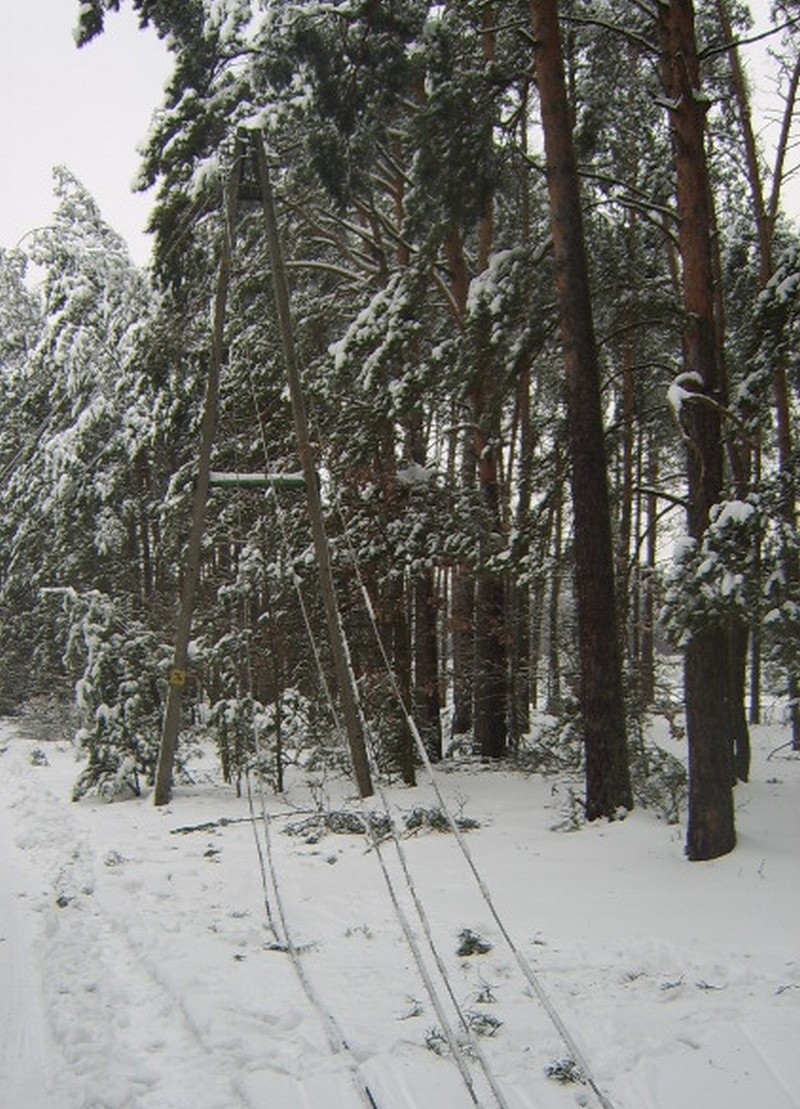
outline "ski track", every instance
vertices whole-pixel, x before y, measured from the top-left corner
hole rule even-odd
[[[338,1025],[349,1050],[332,1050],[322,1016],[301,989],[294,969],[267,926],[251,826],[246,823],[204,828],[219,815],[220,789],[198,783],[170,809],[154,811],[148,799],[117,806],[68,800],[76,770],[70,744],[45,743],[51,766],[31,766],[34,743],[0,723],[0,938],[0,1109],[365,1109],[365,1086],[379,1109],[471,1109],[472,1103],[454,1065],[423,1046],[437,1022],[398,926],[382,878],[357,839],[329,837],[317,844],[282,835],[280,820],[272,821],[273,848],[290,930],[319,1005]],[[668,919],[649,918],[652,934],[629,927],[628,835],[621,824],[591,828],[532,851],[538,886],[521,897],[507,897],[525,863],[518,831],[506,813],[493,834],[470,841],[478,866],[506,891],[509,929],[521,940],[542,984],[594,1069],[594,1077],[617,1109],[676,1109],[702,1101],[703,1109],[800,1109],[800,961],[794,956],[792,899],[776,900],[776,891],[790,888],[795,858],[744,820],[740,855],[703,872],[660,858],[661,882],[675,875],[679,897],[662,902]],[[432,836],[406,842],[416,884],[464,1011],[501,1017],[501,1032],[481,1040],[509,1109],[569,1109],[596,1104],[587,1087],[559,1085],[542,1077],[547,1066],[564,1057],[564,1046],[505,949],[484,903],[458,871],[452,838]],[[752,912],[753,924],[678,942],[682,916],[697,897],[732,923]],[[591,905],[600,933],[564,908],[562,875],[581,867],[581,905]],[[495,945],[478,960],[453,958],[456,934],[467,923]],[[392,851],[385,854],[401,903],[413,920],[413,910]],[[758,914],[771,918],[774,952],[760,948]],[[770,768],[768,781],[749,787],[777,801],[783,786]],[[469,1067],[483,1107],[495,1104],[474,1061]],[[490,803],[475,814],[488,826],[493,812]],[[751,873],[747,902],[735,889]],[[192,820],[198,826],[186,836],[172,833]],[[615,841],[626,847],[613,871]]]
[[[151,1109],[177,1109],[195,1103],[211,1109],[228,1109],[247,1104],[213,1062],[213,1056],[186,1014],[138,952],[120,922],[111,918],[95,895],[97,863],[86,833],[68,807],[46,789],[35,795],[20,790],[14,803],[16,847],[29,855],[50,886],[34,907],[42,919],[40,942],[44,1004],[52,1031],[72,1081],[71,1103],[84,1109]]]
[[[32,901],[38,934],[31,955],[14,965],[14,1001],[4,1011],[20,1010],[20,1001],[29,995],[27,1016],[6,1019],[19,1030],[3,1038],[13,1046],[0,1075],[0,1105],[5,1109],[54,1109],[52,1082],[44,1076],[36,1083],[31,1075],[40,1074],[50,1045],[41,1043],[13,1044],[41,1027],[43,1010],[62,1061],[69,1085],[57,1094],[72,1109],[249,1109],[271,1104],[287,1108],[328,1105],[333,1109],[362,1105],[353,1076],[341,1059],[332,1058],[316,1077],[305,1074],[309,1054],[317,1053],[326,1064],[328,1052],[300,998],[294,1010],[283,1003],[287,992],[298,994],[292,982],[281,981],[279,1012],[253,1000],[244,1010],[237,1006],[236,1023],[250,1026],[247,1037],[225,1029],[226,999],[203,995],[202,975],[192,968],[191,933],[186,934],[180,896],[174,897],[177,912],[157,951],[152,949],[153,936],[170,893],[162,887],[145,891],[138,879],[125,877],[130,861],[112,851],[103,862],[125,886],[136,911],[123,918],[111,911],[97,891],[98,861],[80,819],[81,808],[72,809],[45,786],[40,793],[26,790],[18,752],[5,756],[4,767],[13,785],[9,810],[13,818],[12,851],[20,852],[29,872],[38,872],[43,890]],[[213,905],[208,930],[230,933],[223,938],[238,951],[256,939],[263,944],[262,930],[245,918],[219,914],[220,905]],[[20,927],[2,939],[19,950],[30,949],[30,938]],[[282,953],[267,955],[285,981],[288,961]],[[39,986],[32,991],[34,953],[41,966]],[[247,1041],[264,1044],[263,1054],[244,1047]],[[10,889],[21,864],[14,859]]]
[[[42,991],[35,986],[39,975],[36,949],[31,943],[30,919],[35,911],[30,902],[38,896],[36,878],[25,865],[25,860],[9,845],[12,841],[11,823],[4,809],[0,814],[0,841],[6,848],[0,854],[0,978],[5,988],[0,1004],[0,1105],[7,1109],[25,1106],[51,1106],[55,1109],[68,1104],[57,1096],[52,1073],[60,1069],[54,1059],[55,1046],[47,1032]]]
[[[365,944],[365,973],[352,987],[363,999],[364,1024],[353,1021],[344,1034],[350,1050],[333,1052],[325,1037],[321,1018],[304,996],[285,952],[266,950],[274,938],[260,919],[258,881],[251,867],[253,904],[237,910],[221,899],[218,835],[213,832],[197,841],[196,861],[185,863],[184,852],[171,845],[177,859],[163,861],[164,830],[155,826],[151,858],[136,860],[115,847],[100,858],[89,837],[86,818],[111,808],[75,806],[49,788],[47,767],[32,777],[24,762],[32,747],[14,744],[3,757],[11,860],[38,877],[38,890],[25,909],[36,930],[33,944],[22,925],[3,939],[31,953],[15,967],[15,1010],[28,997],[21,1035],[31,1034],[34,1042],[14,1051],[15,1034],[4,1034],[12,1054],[0,1074],[1,1109],[277,1109],[364,1109],[366,1085],[379,1109],[415,1109],[432,1096],[434,1104],[457,1107],[471,1104],[454,1067],[413,1043],[399,1054],[380,1051],[369,1009],[381,973]],[[335,999],[342,982],[330,974],[315,938],[315,924],[337,924],[345,943],[363,941],[368,925],[353,926],[346,898],[332,897],[333,908],[313,904],[303,894],[299,941],[313,986],[322,983],[323,1007],[337,1019]],[[218,996],[218,976],[206,977],[192,953],[192,938],[201,929],[217,937],[219,957],[231,964],[231,995]],[[246,967],[256,952],[269,969],[248,980]],[[205,919],[198,920],[196,901],[186,896],[189,889],[207,895]],[[253,852],[250,828],[235,829],[240,849]],[[390,996],[384,1018],[398,1021],[398,998]],[[152,880],[147,887],[137,875],[137,862],[146,863]],[[54,1049],[58,1062],[49,1078],[45,1064]],[[317,851],[306,858],[315,875],[320,872]],[[119,912],[120,887],[133,911]],[[45,1023],[53,1041],[36,1042]],[[513,1100],[514,1109],[532,1106],[526,1098]],[[24,1075],[24,1088],[13,1085],[13,1075]]]

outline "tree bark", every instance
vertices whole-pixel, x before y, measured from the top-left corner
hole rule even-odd
[[[413,710],[412,701],[412,654],[411,631],[407,614],[405,582],[399,578],[390,588],[391,616],[391,656],[397,684],[403,704],[402,718],[398,721],[397,748],[397,759],[404,785],[411,786],[416,785],[415,752],[414,738],[407,721]]]
[[[647,480],[648,485],[647,502],[646,568],[644,577],[641,616],[642,626],[637,688],[640,709],[644,710],[653,703],[655,696],[655,621],[656,562],[658,537],[658,510],[656,489],[658,480],[658,448],[653,435],[648,437]]]
[[[474,642],[475,577],[465,565],[456,565],[453,570],[451,580],[451,605],[450,622],[452,635],[453,691],[453,708],[452,735],[465,735],[471,732],[473,724]],[[461,454],[460,477],[463,488],[468,489],[474,485],[474,453],[471,435],[465,435]]]
[[[746,695],[747,651],[749,636],[748,620],[735,613],[728,619],[727,634],[730,729],[734,753],[734,780],[748,781],[751,757],[751,747],[746,708]],[[712,222],[711,235],[712,277],[714,296],[715,346],[717,359],[720,398],[724,408],[728,408],[730,401],[730,389],[725,346],[726,323],[719,230],[713,196],[709,191],[709,210]],[[749,443],[730,433],[727,437],[727,456],[736,497],[744,501],[750,491],[752,479],[752,453]]]
[[[531,675],[531,581],[522,582],[510,581],[507,623],[511,633],[510,695],[511,716],[510,725],[511,744],[516,750],[530,729]],[[516,510],[517,536],[527,536],[527,524],[531,506],[531,458],[533,449],[530,406],[530,370],[526,369],[520,378],[517,391],[518,400],[520,453],[518,467],[518,496]],[[518,566],[530,561],[530,541],[526,538],[519,540],[514,551],[513,564]]]
[[[548,609],[548,653],[546,710],[549,714],[557,716],[562,712],[562,701],[559,635],[562,564],[562,552],[563,484],[561,476],[561,462],[559,457],[557,462],[556,487],[553,494],[552,557],[552,571],[550,577],[550,589]]]
[[[439,761],[442,756],[441,701],[439,664],[439,601],[433,567],[426,566],[417,572],[412,584],[413,626],[413,712],[415,721],[429,758],[433,762]],[[426,448],[422,410],[418,407],[408,425],[407,446],[411,459],[423,467],[426,462]]]
[[[481,562],[476,581],[475,604],[474,738],[476,747],[483,758],[501,758],[507,753],[508,649],[506,629],[506,599],[504,574],[491,564],[493,559],[506,542],[501,530],[500,489],[497,458],[499,430],[495,425],[494,405],[484,407],[482,394],[476,401],[476,447],[479,482],[486,517],[481,536]]]
[[[694,25],[694,10],[691,0],[673,0],[659,7],[663,82],[670,109],[676,177],[683,298],[685,317],[683,344],[685,369],[698,375],[700,393],[714,403],[718,400],[719,384],[715,337],[711,237],[712,223],[705,146],[705,106],[701,95]],[[711,859],[730,852],[735,845],[733,798],[733,752],[730,725],[728,646],[726,629],[721,619],[709,619],[704,626],[694,631],[685,651],[684,672],[689,760],[689,813],[686,852],[691,860]],[[690,535],[700,543],[708,525],[710,509],[720,499],[723,483],[723,455],[719,404],[697,401],[686,405],[685,420],[689,496],[688,525]]]
[[[481,536],[481,562],[476,583],[475,612],[474,741],[483,758],[502,758],[508,751],[508,698],[509,694],[507,617],[505,574],[492,565],[493,558],[505,545],[500,499],[500,399],[496,384],[495,367],[482,350],[479,355],[472,395],[478,482],[483,501],[485,521]],[[494,236],[494,207],[490,198],[479,222],[478,233],[477,271],[482,272],[488,268]],[[484,6],[484,55],[488,63],[493,58],[494,38],[491,5]]]
[[[473,724],[474,636],[475,580],[470,568],[458,564],[452,573],[451,602],[452,653],[453,663],[453,710],[452,735],[463,735],[471,732]],[[450,298],[457,326],[463,331],[469,287],[469,278],[460,235],[454,226],[445,230],[443,246],[450,277]],[[475,487],[476,463],[472,433],[468,431],[463,435],[459,465],[459,477],[462,488],[468,491]]]
[[[624,657],[630,657],[629,631],[630,611],[630,579],[629,569],[633,516],[635,414],[634,353],[633,340],[628,336],[622,353],[623,373],[622,394],[621,465],[622,473],[618,492],[619,508],[617,535],[616,592],[621,645]],[[634,611],[633,620],[637,619]]]
[[[442,754],[441,710],[438,658],[437,603],[433,569],[426,569],[416,581],[414,588],[414,703],[415,719],[429,757],[433,762],[440,761]]]
[[[620,653],[615,602],[614,561],[598,367],[577,172],[566,89],[556,0],[531,0],[537,76],[544,136],[562,343],[564,359],[574,525],[580,668],[580,702],[586,754],[586,817],[613,816],[621,806],[630,810],[633,804],[628,761]]]
[[[751,747],[745,700],[749,631],[747,624],[744,620],[735,617],[728,629],[728,655],[730,702],[730,726],[734,755],[734,781],[748,782],[751,759]]]

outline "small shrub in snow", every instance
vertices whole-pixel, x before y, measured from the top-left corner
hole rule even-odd
[[[585,813],[585,797],[582,791],[567,781],[563,794],[558,784],[553,786],[551,792],[554,797],[563,796],[561,807],[561,819],[551,826],[551,831],[560,831],[571,832],[580,830],[586,822]]]
[[[474,999],[476,1004],[486,1005],[495,1004],[497,1000],[494,991],[494,987],[480,979],[480,988],[476,993]]]
[[[389,818],[384,814],[371,812],[366,816],[347,810],[330,810],[317,812],[299,821],[293,822],[283,829],[286,834],[303,838],[306,843],[315,844],[327,834],[350,835],[364,836],[368,830],[365,820],[369,820],[369,826],[376,837],[382,839],[390,834]]]
[[[285,833],[303,838],[308,843],[317,843],[326,833],[363,836],[367,831],[365,820],[369,820],[369,830],[376,839],[383,840],[392,834],[390,818],[384,813],[372,811],[366,815],[348,810],[327,809],[320,806],[316,812],[285,827]],[[410,834],[425,831],[450,832],[450,825],[445,814],[438,808],[415,807],[401,818],[403,829]],[[462,815],[454,818],[457,828],[465,831],[481,827],[478,821]]]
[[[420,830],[428,830],[440,832],[449,832],[452,828],[445,812],[439,807],[415,807],[403,817],[404,826],[409,833]],[[453,818],[456,827],[463,831],[473,830],[480,827],[480,822],[472,818],[460,815]]]
[[[409,996],[408,998],[409,1008],[399,1019],[404,1020],[413,1019],[421,1015],[424,1011],[424,1007],[422,1003],[419,999]]]
[[[585,1084],[586,1080],[579,1066],[570,1058],[559,1060],[549,1063],[545,1068],[545,1073],[547,1077],[564,1085],[571,1084]]]
[[[484,1012],[467,1011],[463,1014],[466,1024],[473,1035],[479,1037],[487,1037],[494,1036],[503,1023],[500,1019]],[[425,1043],[427,1048],[440,1056],[446,1056],[450,1054],[450,1046],[442,1030],[436,1027],[427,1030],[425,1037]],[[473,1057],[472,1045],[466,1037],[458,1042],[459,1051],[466,1057]]]
[[[365,922],[365,924],[348,927],[345,932],[345,936],[349,938],[359,934],[363,936],[365,939],[370,940],[373,938],[373,933],[369,926]]]
[[[514,765],[527,772],[548,775],[581,773],[584,762],[584,746],[579,709],[577,703],[570,701],[564,705],[559,717],[545,717],[513,758]]]
[[[455,953],[461,957],[467,957],[478,954],[487,954],[492,948],[492,943],[470,928],[463,928],[458,935],[459,943]]]
[[[498,1030],[502,1027],[503,1021],[491,1014],[484,1011],[466,1011],[465,1017],[470,1030],[480,1037],[487,1037],[494,1036]]]
[[[434,1027],[426,1031],[425,1038],[425,1045],[431,1051],[440,1056],[446,1056],[449,1052],[449,1046],[447,1040],[442,1031],[438,1028]]]
[[[680,760],[657,746],[644,741],[631,745],[630,756],[631,781],[636,803],[642,807],[652,809],[669,824],[677,824],[688,803],[688,779],[686,769]]]

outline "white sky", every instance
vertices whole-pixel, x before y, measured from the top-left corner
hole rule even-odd
[[[119,14],[109,14],[104,35],[79,51],[71,35],[77,20],[78,0],[5,0],[0,41],[0,147],[5,155],[0,184],[0,246],[11,247],[32,229],[48,221],[53,208],[52,166],[63,163],[80,179],[99,203],[105,220],[128,240],[134,259],[143,263],[149,255],[149,238],[142,233],[153,198],[130,191],[139,162],[136,146],[145,138],[153,111],[159,106],[170,67],[166,50],[152,29],[141,31],[127,3]]]
[[[78,52],[71,34],[77,18],[78,0],[6,0],[0,50],[0,147],[6,154],[0,182],[0,246],[13,247],[28,231],[48,221],[53,205],[51,167],[63,163],[82,181],[98,202],[105,219],[128,240],[135,260],[145,262],[149,255],[149,239],[142,233],[153,197],[132,193],[131,184],[140,161],[136,148],[146,135],[152,113],[161,103],[163,86],[170,68],[167,52],[151,29],[142,33],[126,1],[120,13],[110,13],[104,35]],[[748,48],[746,57],[760,60],[760,72],[754,75],[760,92],[770,88],[770,64],[763,48]],[[800,218],[800,178],[788,185],[784,199],[787,209]],[[754,11],[766,12],[769,0],[755,0]]]

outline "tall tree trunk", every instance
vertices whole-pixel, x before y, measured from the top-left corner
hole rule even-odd
[[[455,736],[471,732],[473,723],[474,638],[475,580],[471,571],[464,565],[458,565],[453,570],[451,593],[451,610],[453,673],[453,710],[452,731]],[[456,227],[451,226],[445,230],[443,245],[450,277],[450,299],[457,325],[463,332],[469,286],[469,277],[460,235]],[[460,485],[466,491],[474,488],[476,472],[476,461],[474,440],[471,431],[466,431],[462,439],[459,469]]]
[[[730,700],[730,725],[734,754],[734,781],[748,782],[751,758],[751,748],[745,701],[749,631],[748,625],[744,620],[737,617],[732,620],[728,630],[728,657]]]
[[[537,570],[535,578],[531,598],[530,623],[531,627],[530,636],[530,659],[529,663],[530,675],[530,703],[532,708],[537,709],[539,705],[539,672],[541,663],[542,647],[542,636],[545,594],[546,588],[546,578],[543,572]]]
[[[487,402],[483,388],[477,388],[474,402],[476,419],[475,442],[479,486],[482,496],[484,518],[481,533],[480,563],[477,575],[475,597],[475,656],[473,724],[475,747],[484,758],[501,758],[507,752],[507,704],[508,692],[505,582],[503,573],[492,564],[505,543],[501,522],[499,466],[499,430],[493,395]]]
[[[508,693],[505,582],[502,574],[494,570],[491,563],[495,545],[503,537],[499,503],[499,411],[493,365],[487,361],[474,367],[475,376],[471,393],[473,439],[471,457],[466,446],[461,472],[467,481],[476,474],[484,508],[481,541],[481,563],[471,596],[474,604],[472,627],[474,650],[472,722],[475,745],[484,757],[501,757],[507,750],[507,705]],[[445,234],[444,247],[450,273],[452,299],[462,323],[466,319],[469,282],[462,236],[452,225]],[[487,267],[493,236],[493,210],[490,200],[479,223],[477,268],[480,272]],[[468,632],[467,610],[469,584],[454,582],[454,637]],[[457,702],[454,732],[465,724],[464,705]],[[454,694],[465,692],[454,680]],[[456,601],[462,606],[455,612]]]
[[[531,588],[528,574],[524,582],[514,581],[509,583],[509,600],[508,625],[511,630],[510,698],[511,712],[510,730],[512,746],[516,749],[530,728],[531,676]],[[520,567],[530,560],[530,545],[527,526],[531,501],[531,458],[533,448],[530,409],[530,371],[526,369],[518,383],[518,402],[520,455],[517,469],[518,493],[516,512],[516,535],[525,538],[519,540],[512,561],[514,567]]]
[[[451,581],[451,612],[453,684],[453,708],[452,735],[465,735],[471,732],[473,724],[474,640],[475,577],[471,571],[463,565],[457,565],[453,570]],[[463,488],[470,488],[474,485],[475,462],[471,435],[467,435],[462,447],[461,464],[461,482]]]
[[[762,679],[761,626],[762,613],[760,600],[751,616],[750,643],[750,690],[749,721],[751,725],[761,724],[761,683]],[[761,480],[761,444],[757,441],[754,452],[754,482],[759,488]],[[757,538],[754,555],[756,580],[760,583],[762,574],[762,542]]]
[[[759,288],[764,289],[773,274],[773,239],[784,176],[785,160],[800,82],[800,55],[796,59],[790,74],[780,133],[776,151],[769,198],[767,203],[747,84],[733,33],[727,0],[716,0],[717,12],[725,38],[731,44],[728,49],[733,97],[738,113],[759,252]],[[776,418],[779,465],[783,480],[782,515],[791,535],[796,529],[796,491],[793,467],[793,442],[788,385],[785,364],[779,360],[773,369],[773,390]],[[787,690],[789,701],[793,748],[800,751],[800,686],[791,665],[787,674]],[[800,580],[800,561],[793,546],[786,543],[782,552],[783,573],[788,586]],[[751,677],[751,720],[757,720],[760,694],[760,673]],[[751,665],[760,667],[760,645],[755,632]]]
[[[538,539],[535,558],[532,566],[533,584],[531,603],[531,636],[530,681],[531,705],[536,709],[539,704],[539,674],[542,658],[542,645],[545,622],[545,606],[548,582],[546,567],[546,562],[551,545],[551,537],[555,524],[558,486],[554,486],[545,517],[545,522]]]
[[[628,638],[629,666],[633,688],[638,698],[638,690],[642,658],[642,583],[643,573],[640,559],[641,551],[643,520],[643,501],[644,497],[642,489],[644,440],[644,434],[641,426],[635,437],[635,477],[636,489],[634,497],[633,526],[633,550],[635,554],[630,571],[631,579],[631,592],[630,607],[632,616],[629,620]]]
[[[686,405],[685,423],[689,496],[688,525],[690,535],[699,543],[708,527],[710,509],[722,496],[723,460],[720,411],[717,404],[719,387],[715,335],[709,192],[705,147],[705,110],[700,89],[692,0],[671,0],[658,8],[662,41],[662,75],[670,109],[676,177],[685,318],[684,353],[685,369],[696,376],[699,399]],[[711,859],[731,851],[735,845],[733,798],[733,751],[730,730],[728,642],[723,620],[709,618],[704,626],[694,631],[685,650],[684,668],[689,764],[689,815],[686,850],[691,860]]]
[[[481,536],[481,559],[476,583],[475,606],[474,738],[476,748],[484,758],[501,758],[507,753],[508,657],[505,574],[492,563],[506,542],[501,523],[499,466],[499,420],[496,413],[494,396],[488,402],[482,390],[478,390],[475,399],[476,423],[476,449],[479,486],[482,496],[485,520]]]
[[[730,728],[734,752],[734,778],[744,782],[748,780],[751,757],[751,746],[746,707],[747,652],[749,637],[748,620],[743,615],[732,614],[728,621],[727,631]],[[727,408],[730,401],[730,392],[725,345],[726,324],[720,239],[713,194],[709,191],[709,210],[712,221],[711,249],[714,298],[715,341],[719,381],[719,395],[723,406]],[[733,433],[727,436],[727,455],[736,497],[744,501],[750,491],[752,476],[752,460],[750,446]]]
[[[478,356],[476,377],[472,393],[478,482],[483,502],[485,523],[481,535],[481,563],[476,584],[475,610],[474,738],[476,747],[483,758],[501,758],[507,753],[508,701],[509,694],[506,590],[505,573],[493,564],[495,557],[506,544],[501,507],[500,452],[500,402],[493,359],[486,357],[483,348]],[[494,239],[494,207],[490,197],[479,222],[478,233],[477,272],[484,272],[488,267]],[[493,60],[495,43],[493,5],[487,4],[483,8],[483,28],[482,41],[487,64]]]
[[[414,740],[407,722],[408,716],[413,712],[412,701],[412,654],[411,633],[407,612],[405,583],[399,576],[390,588],[393,602],[391,620],[392,659],[395,676],[402,700],[404,712],[398,721],[397,748],[397,759],[403,782],[410,787],[416,785],[415,754]]]
[[[621,482],[617,540],[616,583],[617,610],[623,655],[629,652],[628,631],[630,615],[630,590],[629,569],[633,515],[635,413],[634,362],[634,348],[632,339],[627,338],[623,351],[623,390]]]
[[[658,510],[656,489],[658,480],[658,449],[653,436],[648,436],[647,478],[647,525],[646,550],[646,570],[643,583],[641,644],[638,674],[638,693],[640,709],[644,709],[651,705],[655,698],[655,614],[656,566],[658,528]]]
[[[562,562],[563,481],[560,474],[561,465],[560,458],[557,464],[556,486],[553,497],[552,554],[552,571],[550,577],[550,587],[548,611],[548,651],[546,711],[552,715],[558,716],[562,710],[562,701],[560,655],[560,613]]]
[[[633,802],[628,761],[620,654],[615,603],[614,562],[598,367],[577,172],[566,92],[556,0],[531,0],[537,77],[542,114],[565,375],[575,534],[575,549],[580,669],[580,702],[586,754],[586,811],[588,819],[614,815],[620,807],[632,808]]]
[[[433,567],[424,567],[413,581],[413,704],[414,718],[429,758],[434,762],[442,758],[441,704],[440,690],[438,613],[439,608]],[[426,462],[426,449],[422,410],[418,408],[408,426],[407,447],[412,460],[423,467]]]
[[[416,581],[414,588],[414,703],[415,719],[429,758],[438,762],[442,755],[441,709],[438,655],[437,603],[433,569],[426,569]]]
[[[512,745],[516,750],[530,729],[530,707],[536,704],[536,667],[538,663],[538,647],[533,641],[536,610],[532,590],[531,573],[524,584],[514,583],[509,586],[510,605],[514,611],[508,616],[513,633],[510,682],[511,714],[510,730]],[[520,433],[520,451],[518,469],[517,534],[526,534],[531,501],[531,461],[533,449],[531,414],[531,374],[528,366],[519,378],[518,399]],[[521,238],[526,245],[531,242],[531,186],[529,175],[524,174],[521,183]],[[519,119],[519,139],[523,155],[527,155],[530,126],[528,107],[529,90],[526,82],[522,95],[522,103]],[[517,564],[526,559],[530,565],[530,540],[526,539]]]

